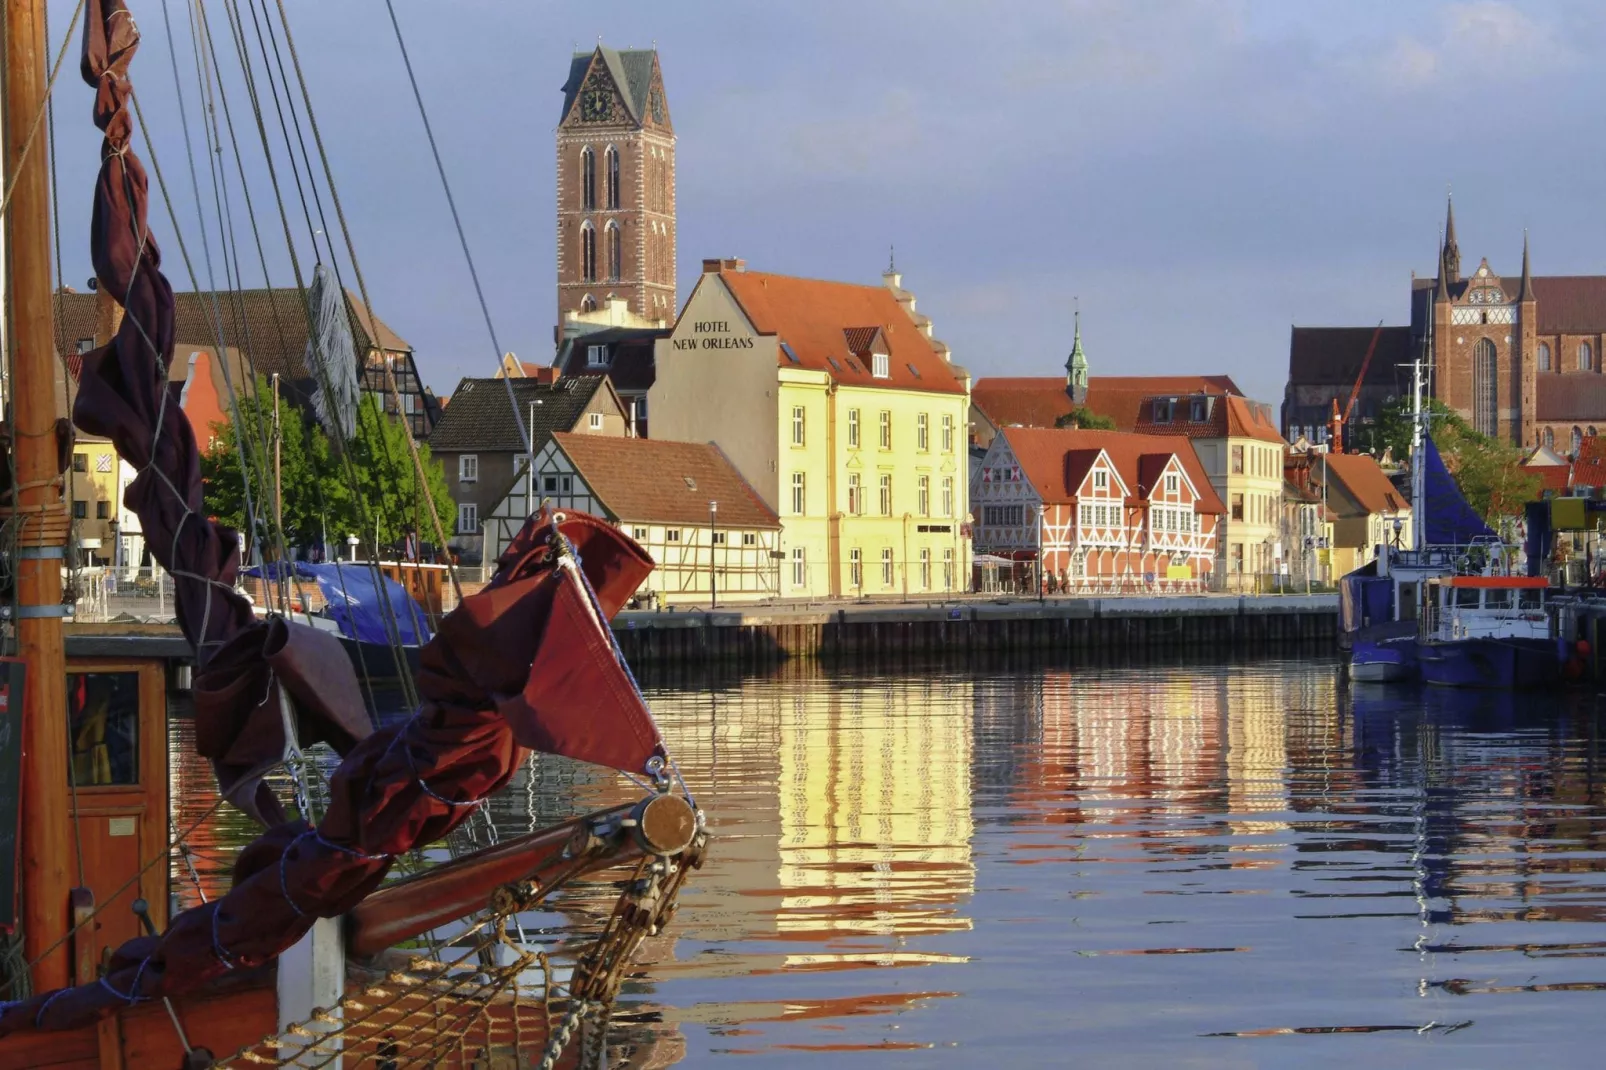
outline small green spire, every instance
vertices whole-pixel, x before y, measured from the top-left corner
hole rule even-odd
[[[1073,401],[1079,404],[1085,399],[1088,383],[1089,366],[1080,335],[1079,308],[1074,313],[1074,325],[1073,347],[1066,363],[1067,377],[1067,389]]]

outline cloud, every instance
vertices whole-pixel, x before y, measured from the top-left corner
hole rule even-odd
[[[1472,0],[1443,7],[1429,33],[1418,36],[1405,35],[1396,39],[1375,62],[1360,63],[1358,71],[1384,90],[1409,92],[1455,86],[1474,89],[1512,80],[1527,80],[1555,74],[1576,64],[1579,54],[1562,40],[1553,27],[1501,0]]]

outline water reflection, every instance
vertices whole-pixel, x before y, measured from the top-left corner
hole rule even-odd
[[[664,680],[649,693],[688,785],[710,809],[716,841],[671,930],[647,944],[620,1006],[635,1065],[705,1064],[713,1054],[851,1065],[1065,1065],[1072,1049],[1098,1066],[1351,1066],[1493,1066],[1540,1053],[1544,1064],[1593,1054],[1576,1021],[1606,981],[1606,936],[1593,925],[1606,919],[1606,802],[1594,695],[1525,698],[1342,687],[1330,661],[1162,669],[1061,667],[867,675],[793,664],[765,677]],[[632,797],[619,779],[553,759],[536,759],[489,811],[499,835],[513,835]],[[615,886],[599,878],[531,921],[533,938],[556,942],[609,909]],[[222,813],[204,827],[197,866],[209,895],[226,884],[221,867],[249,829]],[[179,823],[211,802],[209,775],[191,759],[174,762]]]

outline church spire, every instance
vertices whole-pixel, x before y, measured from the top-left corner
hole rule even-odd
[[[1533,290],[1530,263],[1528,235],[1525,229],[1524,239],[1521,282],[1517,298],[1518,302],[1533,300],[1535,296]]]
[[[1456,236],[1453,209],[1453,200],[1447,196],[1447,214],[1441,262],[1442,268],[1441,274],[1449,276],[1445,281],[1450,284],[1460,281],[1460,254]]]
[[[1079,405],[1085,403],[1087,391],[1089,366],[1080,336],[1079,307],[1074,314],[1074,324],[1073,346],[1066,363],[1067,377],[1067,392],[1074,404]]]

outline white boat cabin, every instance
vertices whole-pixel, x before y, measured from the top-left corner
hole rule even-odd
[[[1541,577],[1511,576],[1447,576],[1429,581],[1426,618],[1423,633],[1427,638],[1442,641],[1482,638],[1549,638],[1554,633],[1546,604],[1547,580]]]

